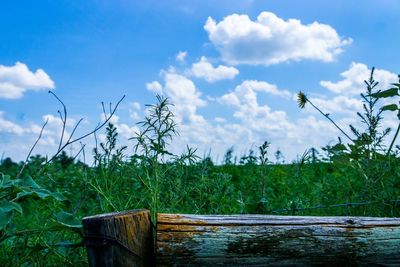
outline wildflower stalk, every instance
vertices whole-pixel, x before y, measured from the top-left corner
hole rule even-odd
[[[304,93],[300,91],[298,94],[298,101],[299,107],[303,109],[305,106],[305,105],[307,102],[321,114],[326,118],[341,132],[353,143],[354,143],[354,140],[345,132],[331,119],[328,113],[325,113],[311,102]]]

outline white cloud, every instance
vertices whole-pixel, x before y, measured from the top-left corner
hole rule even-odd
[[[236,87],[233,92],[228,93],[222,96],[219,100],[223,103],[229,104],[235,106],[240,106],[243,102],[252,103],[252,105],[256,105],[256,92],[261,92],[269,94],[278,96],[289,99],[292,95],[288,90],[284,90],[278,89],[276,85],[268,83],[264,81],[250,80],[246,80]]]
[[[165,84],[164,88],[166,95],[171,101],[174,104],[173,109],[177,119],[185,123],[194,122],[198,122],[205,121],[203,117],[197,114],[197,108],[202,107],[206,105],[206,101],[201,98],[201,94],[198,90],[195,85],[191,80],[184,76],[173,72],[168,71],[164,74],[165,78]]]
[[[117,128],[117,132],[126,140],[123,140],[125,144],[127,140],[128,139],[134,137],[137,132],[139,132],[139,128],[135,125],[131,127],[127,124],[123,123],[120,122],[120,117],[114,114],[110,120],[110,122]]]
[[[357,112],[364,113],[362,106],[363,102],[359,94],[365,92],[366,88],[364,81],[369,79],[371,71],[365,64],[352,62],[348,69],[340,74],[344,78],[338,82],[324,81],[319,82],[322,86],[338,95],[331,96],[325,95],[312,96],[308,99],[325,113],[329,113],[331,118],[348,134],[352,136],[349,126],[350,124],[361,130],[365,129],[366,125],[362,123],[357,115]],[[328,140],[321,135],[321,133],[333,137],[338,136],[342,136],[347,143],[349,141],[335,127],[310,105],[306,105],[304,112],[308,117],[298,119],[297,127],[304,124],[303,131],[295,131],[298,140],[307,140],[307,135],[313,136],[312,140],[318,140],[319,146],[327,144]],[[375,69],[374,75],[374,79],[379,82],[377,89],[386,89],[390,87],[390,84],[397,81],[397,75],[389,71],[381,69]],[[387,127],[395,128],[398,124],[398,120],[395,113],[391,112],[384,112],[381,130]],[[377,103],[376,111],[382,106],[393,100],[385,99]],[[387,143],[393,135],[393,131],[391,135],[386,139]]]
[[[0,98],[10,99],[14,99],[21,98],[27,90],[32,90],[36,91],[48,89],[54,89],[55,87],[54,83],[45,71],[41,69],[38,69],[34,72],[30,71],[26,65],[18,61],[14,66],[7,67],[9,66],[0,65]]]
[[[318,60],[325,62],[333,61],[335,57],[342,52],[342,47],[351,43],[352,39],[344,39],[339,36],[335,29],[328,25],[316,22],[306,25],[302,24],[300,20],[294,19],[284,20],[278,17],[274,13],[268,12],[261,12],[254,22],[246,15],[233,14],[226,17],[220,22],[216,22],[213,18],[209,17],[204,27],[208,34],[210,40],[216,47],[222,55],[222,59],[231,64],[254,64],[269,65],[289,61],[297,61],[305,59]]]
[[[369,76],[370,78],[371,68],[370,70],[366,64],[360,63],[352,62],[348,69],[340,74],[344,78],[338,82],[326,81],[321,81],[320,84],[323,87],[333,92],[338,94],[353,95],[357,95],[365,91],[366,86],[363,80],[368,80]],[[379,82],[379,88],[388,89],[391,83],[397,82],[398,78],[396,74],[386,70],[380,69],[375,69],[374,74],[374,79]]]
[[[132,108],[136,110],[140,110],[141,108],[141,107],[140,103],[135,101],[136,102],[133,102],[130,104]]]
[[[62,129],[62,122],[60,117],[57,117],[51,114],[47,114],[43,116],[42,117],[43,121],[48,121],[48,125],[50,125],[53,127]],[[76,120],[71,118],[67,118],[66,125],[68,127],[72,127],[75,125],[76,121]]]
[[[138,112],[139,111],[141,110],[141,106],[139,102],[133,102],[131,103],[130,104],[129,113],[129,117],[133,120],[135,121],[140,119],[140,116]]]
[[[38,137],[43,125],[39,125],[35,123],[31,123],[30,125],[22,125],[8,120],[4,118],[5,114],[3,111],[0,111],[0,133],[6,133],[4,134],[0,134],[0,141],[1,143],[0,152],[4,152],[7,157],[11,157],[15,160],[23,160]],[[59,118],[50,115],[46,115],[42,117],[43,122],[48,119],[48,122],[42,133],[43,134],[33,152],[34,154],[51,155],[55,152],[59,141],[61,129],[59,121],[58,123]],[[66,133],[65,138],[68,138],[68,133]],[[10,134],[8,138],[6,134]]]
[[[133,111],[131,112],[130,112],[129,116],[132,120],[136,121],[140,119],[140,116],[138,112],[134,111]]]
[[[226,122],[226,119],[221,117],[216,117],[215,116],[214,121],[218,123],[222,123]]]
[[[18,135],[22,135],[23,134],[25,130],[19,125],[4,118],[4,111],[0,111],[0,134],[1,132],[6,133],[10,133]]]
[[[31,134],[38,135],[42,129],[42,125],[35,124],[27,125],[29,126],[20,125],[5,118],[5,112],[0,110],[0,132],[18,135],[18,136],[22,136],[24,134]],[[61,123],[62,122],[58,123],[59,118],[57,118],[51,115],[46,115],[42,117],[43,121],[49,120],[43,132],[44,135],[54,134],[54,129],[57,129],[61,130]],[[48,129],[52,127],[53,129]],[[70,122],[70,120],[67,121]]]
[[[23,125],[5,119],[5,113],[0,110],[0,154],[4,153],[5,157],[10,157],[14,160],[24,160],[30,149],[36,140],[42,128],[42,125],[34,123]],[[57,150],[60,140],[62,125],[60,118],[51,114],[47,114],[42,117],[41,123],[48,122],[38,143],[32,154],[39,154],[43,156],[47,155],[51,157]],[[114,115],[111,121],[115,126],[119,134],[118,143],[117,147],[130,144],[128,139],[134,136],[139,129],[136,125],[130,126],[124,122],[120,122],[120,118]],[[95,146],[93,135],[81,141],[85,144],[86,158],[87,163],[92,163],[92,151]],[[97,125],[88,125],[87,121],[83,121],[78,128],[73,138],[79,137],[84,133],[90,132]],[[68,139],[73,128],[78,120],[72,118],[67,120],[66,124],[67,128],[64,134],[64,144]],[[75,156],[81,148],[80,142],[68,146],[65,150],[69,156]],[[105,127],[97,132],[97,141],[101,142],[106,140]],[[104,121],[104,114],[99,114],[100,121]],[[134,104],[132,106],[138,106]]]
[[[162,93],[162,88],[161,84],[157,81],[153,81],[149,83],[146,83],[146,86],[147,90],[148,90],[154,93],[159,94],[161,95]]]
[[[336,96],[332,98],[316,98],[310,97],[310,101],[322,110],[323,112],[335,115],[336,114],[348,115],[352,116],[356,114],[356,112],[362,110],[362,103],[361,99],[357,98],[348,97],[343,95],[339,96]],[[306,109],[314,113],[318,112],[313,108],[306,104]]]
[[[187,56],[187,52],[185,51],[179,51],[177,55],[176,56],[176,61],[183,63],[184,63]]]
[[[214,82],[225,79],[233,79],[237,74],[238,76],[239,72],[235,67],[231,67],[220,65],[216,67],[212,67],[214,66],[209,62],[207,58],[203,56],[200,60],[199,62],[193,64],[191,70],[191,75],[192,73],[195,77],[202,78],[209,82]]]
[[[291,94],[286,90],[279,90],[277,87],[266,82],[256,81],[245,81],[239,85],[231,92],[226,94],[219,98],[220,103],[226,104],[236,109],[233,115],[235,118],[240,119],[243,125],[248,129],[250,129],[255,132],[274,132],[283,130],[287,131],[292,126],[288,122],[286,112],[279,110],[274,112],[267,104],[263,105],[259,105],[257,98],[257,91],[280,96],[290,98]]]

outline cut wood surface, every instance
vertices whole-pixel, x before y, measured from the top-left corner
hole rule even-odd
[[[115,266],[150,266],[154,264],[153,243],[153,238],[150,217],[150,212],[147,210],[133,210],[131,211],[119,212],[86,217],[82,221],[84,230],[85,240],[89,261],[89,266],[104,266],[108,267]]]
[[[387,266],[400,266],[400,218],[344,217],[283,216],[253,215],[210,215],[158,214],[156,254],[157,254],[157,266],[283,266],[308,266],[317,265],[346,266],[351,265],[368,266],[372,265]]]

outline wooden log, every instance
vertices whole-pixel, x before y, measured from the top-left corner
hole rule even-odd
[[[341,217],[282,216],[253,215],[213,216],[170,214],[158,214],[157,237],[157,266],[305,266],[400,266],[400,218]]]
[[[86,217],[82,220],[85,238],[85,242],[89,260],[89,266],[104,266],[108,267],[123,266],[154,266],[154,253],[153,238],[150,214],[149,210],[133,210],[131,211],[119,212]]]

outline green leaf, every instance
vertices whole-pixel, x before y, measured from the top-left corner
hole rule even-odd
[[[32,190],[26,189],[28,191],[25,191],[18,193],[16,199],[21,199],[21,198],[29,196],[38,197],[42,199],[44,199],[48,197],[50,197],[50,192],[44,189],[40,190],[41,189],[36,190]]]
[[[0,209],[0,230],[4,229],[9,223],[11,221],[12,215],[13,214],[12,211],[6,211],[2,209]]]
[[[372,97],[377,98],[383,98],[392,97],[398,95],[398,88],[392,88],[379,92],[372,94],[371,95]]]
[[[26,188],[22,188],[23,191],[18,193],[16,199],[20,199],[24,197],[31,196],[37,197],[41,199],[46,199],[44,198],[52,197],[56,199],[56,200],[63,201],[65,200],[65,198],[62,194],[58,193],[53,193],[48,190],[42,188],[34,189]]]
[[[381,108],[381,110],[386,111],[386,110],[391,111],[395,111],[399,110],[398,106],[395,104],[388,104],[390,105],[386,105]]]
[[[11,180],[9,175],[0,174],[0,188],[3,189],[8,188],[13,186],[13,180]]]
[[[61,224],[68,227],[73,228],[82,228],[82,225],[80,220],[76,218],[70,213],[68,213],[63,211],[56,214],[56,221]]]
[[[28,192],[25,191],[17,193],[17,195],[15,199],[18,200],[26,196],[29,196],[33,194],[33,192]]]
[[[22,187],[37,188],[41,188],[32,178],[28,176],[29,177],[25,177],[21,179],[20,180],[18,184],[18,186]]]
[[[38,196],[38,197],[43,199],[49,197],[53,196],[51,195],[53,194],[49,191],[45,189],[41,188],[37,189],[31,191]]]
[[[7,201],[0,203],[0,209],[6,212],[13,211],[11,210],[15,210],[22,214],[22,208],[18,203]]]

